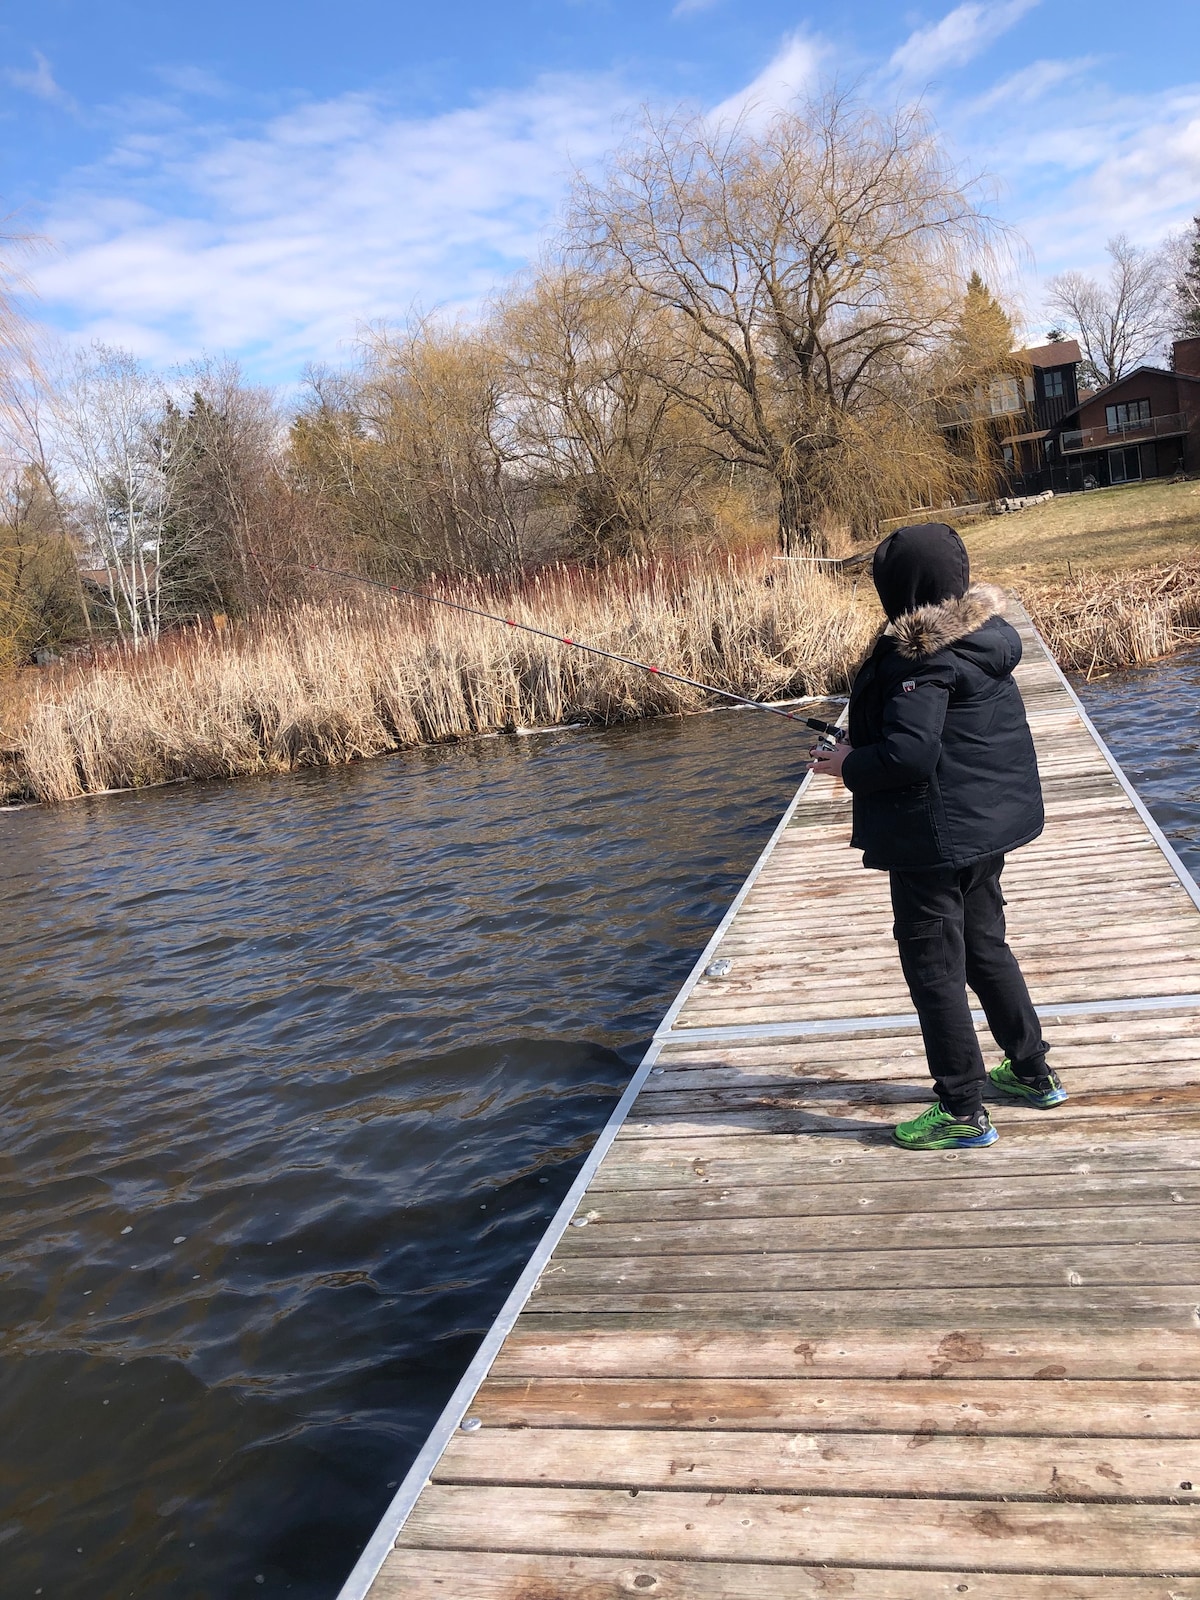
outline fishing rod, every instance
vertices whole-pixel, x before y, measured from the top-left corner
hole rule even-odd
[[[356,573],[329,568],[313,563],[304,563],[307,570],[414,600],[423,601],[487,620],[632,667],[648,674],[677,682],[746,706],[765,711],[801,724],[835,741],[846,738],[845,729],[818,719],[805,717],[779,706],[720,688],[612,651],[463,603],[396,584],[372,579]],[[811,698],[835,699],[840,697],[823,696]]]

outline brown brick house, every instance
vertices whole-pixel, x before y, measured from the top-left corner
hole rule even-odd
[[[1053,432],[1080,404],[1076,373],[1083,356],[1076,341],[1063,339],[1014,353],[1012,370],[945,408],[940,424],[953,440],[967,446],[968,433],[985,424],[1003,468],[1004,492],[1017,495],[1036,493],[1059,485],[1050,482],[1050,463],[1054,459]]]
[[[1059,419],[1047,442],[1052,481],[1045,486],[1064,489],[1116,485],[1183,472],[1200,472],[1200,337],[1175,341],[1171,370],[1145,365],[1101,389],[1085,395]]]
[[[1022,407],[1007,419],[1008,424],[998,435],[1009,493],[1030,494],[1052,487],[1049,469],[1054,456],[1052,437],[1059,424],[1077,408],[1080,400],[1077,376],[1082,354],[1077,341],[1063,339],[1020,351],[1016,357],[1024,369]]]

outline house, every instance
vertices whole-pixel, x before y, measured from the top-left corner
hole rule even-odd
[[[1012,372],[995,377],[984,391],[981,385],[972,396],[946,409],[941,425],[957,437],[985,422],[1003,461],[1004,492],[1015,495],[1033,494],[1057,485],[1050,483],[1050,464],[1057,460],[1053,438],[1056,429],[1081,403],[1076,373],[1083,356],[1077,341],[1062,339],[1014,353]]]
[[[1022,404],[1012,406],[1004,420],[1008,425],[997,430],[1008,494],[1020,495],[1039,493],[1048,488],[1065,487],[1051,482],[1051,468],[1058,458],[1053,438],[1064,418],[1074,413],[1080,402],[1077,373],[1083,355],[1077,341],[1062,339],[1018,352],[1016,359],[1025,369],[1023,379],[1002,380],[1014,389],[1020,384]]]
[[[1052,432],[1051,457],[1056,481],[1046,485],[1058,489],[1119,485],[1145,479],[1200,471],[1200,337],[1174,341],[1171,370],[1143,364],[1110,385],[1083,396],[1062,416]]]

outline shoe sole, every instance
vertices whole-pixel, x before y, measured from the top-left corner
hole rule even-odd
[[[1017,1103],[1027,1105],[1037,1109],[1050,1109],[1062,1104],[1070,1097],[1065,1089],[1052,1090],[1045,1096],[1029,1095],[995,1082],[989,1077],[990,1086],[998,1093]]]
[[[894,1129],[892,1135],[894,1143],[907,1150],[915,1152],[979,1148],[990,1146],[998,1140],[998,1130],[993,1126],[972,1138],[950,1137],[925,1143],[910,1143],[898,1136]]]

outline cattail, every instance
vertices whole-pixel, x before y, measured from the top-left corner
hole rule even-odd
[[[135,656],[120,650],[87,667],[64,667],[44,675],[6,706],[1,745],[8,753],[0,779],[6,792],[54,802],[84,793],[192,777],[228,776],[339,762],[503,728],[573,722],[603,723],[703,709],[703,693],[601,658],[407,600],[337,593],[216,630],[165,639]],[[476,579],[438,584],[441,593],[470,603],[494,596],[512,616],[749,696],[769,699],[842,690],[874,627],[873,613],[837,578],[758,554],[708,568],[700,561],[638,560],[600,571],[565,565],[511,585]]]

